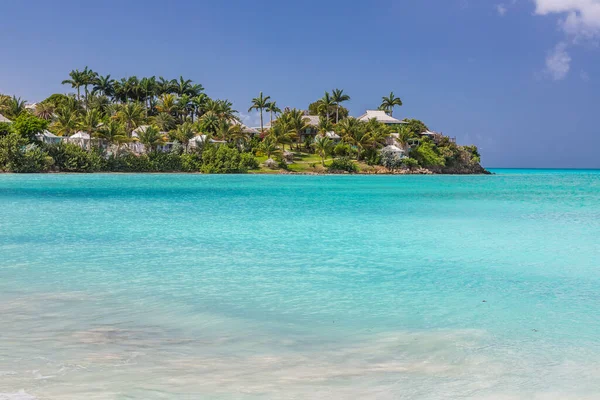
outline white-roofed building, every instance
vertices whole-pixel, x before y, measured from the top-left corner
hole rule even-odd
[[[406,122],[397,119],[392,117],[385,113],[385,111],[379,110],[366,110],[365,114],[362,115],[357,118],[358,120],[363,122],[367,122],[372,119],[374,119],[381,123],[388,125],[402,124],[406,124]]]
[[[54,134],[47,130],[45,130],[41,133],[35,134],[35,138],[39,141],[48,144],[57,144],[61,142],[62,138]]]
[[[5,117],[1,114],[0,115],[0,122],[7,123],[12,123],[12,121]]]
[[[190,140],[189,144],[190,146],[191,147],[196,147],[196,146],[204,144],[207,138],[207,135],[203,134],[195,136]],[[209,143],[218,144],[222,144],[226,143],[226,141],[218,140],[210,138],[208,141]]]
[[[90,140],[90,136],[87,132],[80,131],[76,133],[67,138],[67,142],[70,143],[75,144],[83,148],[88,148],[88,144]]]

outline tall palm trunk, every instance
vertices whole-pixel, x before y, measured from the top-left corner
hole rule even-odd
[[[263,110],[264,109],[260,108],[260,116],[261,130],[261,134],[262,134],[264,130],[263,125]]]
[[[339,105],[336,105],[336,124],[338,124],[339,120]]]

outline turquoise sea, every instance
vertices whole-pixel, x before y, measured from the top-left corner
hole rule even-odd
[[[600,171],[496,170],[494,176],[296,176],[143,174],[45,175],[0,175],[0,400],[198,399],[600,399]]]

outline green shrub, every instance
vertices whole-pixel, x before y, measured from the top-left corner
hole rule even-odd
[[[340,142],[335,146],[333,150],[333,154],[337,157],[351,157],[355,152],[349,144],[342,142]]]
[[[245,169],[248,170],[252,170],[257,169],[259,168],[259,164],[255,157],[250,153],[242,153],[241,155],[240,166]]]
[[[202,161],[201,157],[197,154],[192,154],[189,153],[181,155],[181,170],[184,172],[196,172],[200,171],[202,165]]]
[[[412,158],[408,157],[407,157],[403,159],[402,162],[404,166],[410,169],[418,167],[419,165],[418,161]]]
[[[118,156],[112,155],[107,159],[107,170],[115,172],[152,172],[152,163],[150,159],[147,155],[143,154],[139,156],[131,153],[126,153]]]
[[[330,166],[328,167],[328,171],[333,172],[338,172],[343,171],[353,173],[358,172],[358,167],[350,158],[346,157],[339,157],[341,158],[334,159]]]
[[[158,152],[156,153],[151,153],[149,157],[151,164],[151,170],[157,172],[169,172],[180,171],[182,170],[181,159],[180,155],[176,153],[172,152],[168,153],[162,153]]]
[[[204,173],[237,173],[246,172],[247,170],[241,163],[241,157],[240,152],[236,149],[222,145],[220,146],[207,148],[202,154],[202,158],[203,162],[200,170]]]
[[[35,135],[42,132],[46,129],[48,125],[48,121],[42,119],[30,114],[26,112],[23,112],[16,118],[12,125],[12,129],[23,137],[27,139],[31,142],[35,141]]]
[[[63,172],[95,172],[100,171],[106,168],[106,164],[105,161],[97,151],[86,151],[77,145],[69,143],[58,143],[60,144],[46,146],[48,153],[54,160],[54,167]]]
[[[365,162],[369,165],[380,165],[381,163],[381,157],[380,153],[377,149],[369,148],[363,152],[363,156],[365,160]]]
[[[11,125],[13,124],[6,122],[0,122],[0,137],[3,136],[5,136],[12,132],[12,128]]]
[[[439,154],[437,150],[435,145],[431,141],[424,139],[419,146],[411,150],[410,155],[413,158],[418,161],[419,164],[424,167],[440,167],[445,165],[445,158]]]
[[[21,172],[25,173],[46,172],[53,163],[53,159],[48,154],[48,153],[38,146],[33,144],[28,144],[27,140],[16,132],[13,132],[0,138],[0,169],[9,172]]]

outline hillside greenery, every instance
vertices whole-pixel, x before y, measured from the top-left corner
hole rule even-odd
[[[467,173],[479,169],[480,156],[476,146],[461,146],[441,135],[434,140],[420,134],[429,128],[421,121],[407,118],[402,125],[385,125],[374,120],[363,122],[349,116],[345,103],[352,100],[342,89],[334,89],[308,105],[307,111],[294,108],[281,109],[273,99],[262,92],[248,103],[249,110],[260,113],[260,126],[257,131],[244,126],[231,101],[208,97],[203,86],[182,77],[175,79],[136,76],[114,79],[109,75],[101,75],[86,67],[82,70],[73,70],[62,83],[74,91],[70,94],[53,94],[31,108],[19,97],[0,94],[0,113],[13,123],[0,122],[0,170],[7,172],[200,172],[204,173],[287,172],[363,172],[379,167],[390,171],[427,169],[435,173]],[[80,131],[92,137],[82,145],[67,143],[49,144],[36,138],[44,131],[66,138]],[[392,93],[382,97],[380,108],[391,116],[395,107],[401,107],[402,101]],[[396,143],[405,149],[407,158],[381,150],[389,144],[392,132]],[[307,115],[319,115],[319,126],[310,126]],[[330,139],[331,133],[336,133],[339,140]],[[307,130],[318,134],[306,135]]]

